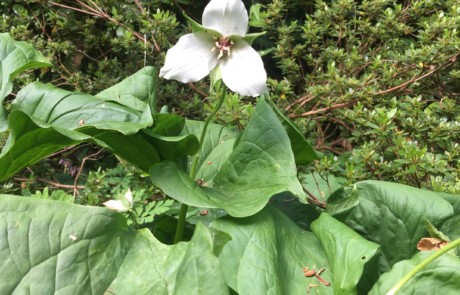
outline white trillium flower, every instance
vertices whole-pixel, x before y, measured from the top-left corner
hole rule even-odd
[[[244,39],[248,26],[248,14],[242,0],[211,0],[204,10],[202,20],[203,26],[201,31],[182,36],[174,47],[168,50],[164,66],[160,69],[160,77],[177,80],[184,83],[195,82],[207,76],[214,68],[219,67],[223,81],[229,89],[242,95],[255,96],[268,92],[266,84],[267,76],[261,57]]]
[[[110,200],[106,202],[102,203],[109,209],[114,210],[118,212],[126,212],[130,209],[132,208],[133,202],[133,198],[130,189],[127,190],[127,191],[122,198],[123,199],[117,200]]]

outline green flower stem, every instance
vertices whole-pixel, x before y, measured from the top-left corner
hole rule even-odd
[[[408,281],[420,271],[424,268],[430,263],[439,257],[443,255],[452,249],[456,248],[456,247],[460,246],[460,238],[459,238],[454,241],[443,247],[440,250],[436,251],[431,255],[420,263],[413,269],[404,276],[390,291],[385,294],[388,295],[393,295]]]
[[[217,105],[205,122],[200,136],[200,146],[203,143],[209,123],[213,120],[214,117],[221,107],[223,103],[225,96],[225,88],[222,88],[221,91],[216,91],[218,101]],[[181,204],[179,215],[178,223],[176,229],[175,237],[174,242],[175,244],[182,240],[183,232],[185,226],[186,216],[188,209],[188,205],[184,204]],[[190,172],[190,176],[193,180],[195,177],[197,172],[197,168],[199,160],[199,155],[194,158]],[[200,154],[201,152],[201,146],[200,147]]]

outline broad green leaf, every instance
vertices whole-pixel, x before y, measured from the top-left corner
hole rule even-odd
[[[306,204],[301,202],[297,198],[293,198],[291,194],[287,193],[282,193],[274,196],[270,199],[269,204],[274,207],[278,209],[282,212],[298,226],[303,229],[308,231],[312,230],[310,228],[311,222],[317,219],[322,212],[322,209],[320,209],[316,206],[310,204]]]
[[[156,68],[148,66],[143,68],[136,73],[128,77],[119,83],[95,95],[99,98],[101,98],[118,103],[140,112],[150,113],[146,110],[148,109],[152,115],[156,112],[157,101],[155,85],[155,79],[158,75]],[[147,104],[149,107],[145,108]]]
[[[20,91],[11,107],[13,112],[15,110],[21,111],[29,115],[34,122],[44,122],[53,126],[57,126],[63,129],[74,130],[92,127],[99,129],[112,130],[117,131],[123,134],[132,134],[143,128],[150,126],[153,122],[150,112],[150,108],[146,106],[143,112],[138,111],[122,104],[104,100],[87,94],[72,92],[58,88],[49,84],[44,84],[36,82],[27,86]]]
[[[191,241],[168,246],[157,241],[148,230],[135,231],[127,227],[126,219],[122,215],[108,209],[95,207],[87,207],[56,201],[48,201],[14,196],[0,195],[0,218],[4,221],[0,225],[0,294],[28,294],[32,289],[34,294],[102,294],[106,291],[121,294],[228,294],[228,288],[225,283],[223,274],[219,268],[219,261],[214,255],[215,248],[223,245],[214,245],[213,233],[199,224]]]
[[[128,253],[115,279],[108,290],[117,294],[224,294],[228,294],[228,290],[221,270],[219,261],[213,253],[214,242],[208,229],[199,223],[191,241],[187,243],[183,242],[170,246],[162,244],[155,239],[151,233],[146,229],[140,231]]]
[[[310,163],[315,160],[319,159],[319,153],[317,153],[303,135],[296,125],[278,109],[274,103],[270,99],[268,102],[282,123],[285,128],[291,142],[291,147],[294,154],[295,160],[297,164],[302,165],[306,165]]]
[[[299,172],[299,178],[302,186],[314,195],[320,200],[324,201],[336,190],[340,188],[346,184],[346,179],[341,177],[336,177],[331,174],[323,176],[316,172],[303,172]]]
[[[377,252],[379,248],[378,244],[366,240],[346,225],[338,221],[326,213],[322,213],[318,219],[311,224],[311,229],[320,241],[328,258],[330,267],[333,274],[333,282],[332,286],[334,290],[334,294],[357,294],[357,286],[360,279],[363,274],[364,266]]]
[[[150,136],[149,140],[155,147],[163,160],[174,160],[182,156],[187,155],[192,155],[196,153],[199,149],[200,145],[198,139],[194,135],[178,136],[164,136],[158,135],[148,130],[143,131]]]
[[[135,232],[127,228],[125,218],[121,215],[103,208],[87,207],[56,201],[47,201],[23,197],[0,195],[0,262],[0,294],[28,294],[32,289],[35,294],[102,294],[107,288],[115,277],[121,265],[135,238]]]
[[[7,33],[0,33],[0,93],[0,105],[13,88],[13,81],[17,75],[29,69],[33,69],[52,66],[43,56],[43,55],[34,49],[31,45],[26,43],[27,42],[16,41]],[[7,114],[3,106],[0,106],[0,132],[3,132],[7,130]]]
[[[237,217],[243,217],[251,215],[261,210],[272,196],[279,193],[288,191],[303,200],[304,194],[301,186],[296,177],[297,173],[289,139],[284,128],[273,111],[265,101],[261,100],[258,104],[243,134],[227,159],[218,163],[220,167],[212,181],[212,187],[202,186],[182,171],[172,162],[162,162],[152,167],[150,171],[153,183],[164,191],[169,196],[181,202],[192,206],[224,209],[231,215]],[[209,180],[204,178],[201,182],[206,184]]]
[[[148,74],[157,74],[152,68],[146,68],[133,75],[140,77],[138,88],[144,89],[143,98],[138,100],[146,108],[141,112],[120,104],[83,94],[66,91],[52,86],[39,83],[32,83],[20,91],[12,105],[12,110],[9,118],[10,136],[0,155],[0,179],[6,179],[23,168],[40,160],[64,147],[84,141],[94,141],[105,147],[109,147],[120,155],[146,171],[153,164],[159,161],[159,156],[149,142],[140,135],[121,135],[136,132],[152,123],[152,118],[148,105],[142,101],[147,100],[152,90],[144,76]],[[139,148],[143,148],[143,152],[139,154]],[[124,80],[119,84],[124,85]],[[96,128],[106,128],[106,130]],[[107,143],[101,141],[105,139]]]
[[[185,155],[194,155],[199,150],[200,146],[198,139],[199,135],[187,134],[183,132],[185,129],[185,119],[179,116],[170,114],[154,114],[154,128],[142,130],[150,137],[150,142],[155,146],[159,153],[162,160],[174,160]]]
[[[425,220],[425,227],[428,232],[430,236],[441,240],[450,242],[451,241],[449,237],[445,235],[442,231],[439,230],[435,227],[427,220]],[[449,218],[448,222],[450,220]]]
[[[332,215],[336,215],[341,214],[348,212],[358,205],[360,200],[360,196],[356,187],[356,186],[349,188],[342,188],[333,193],[328,199],[327,204],[327,212]]]
[[[444,193],[439,193],[437,194],[452,205],[454,211],[454,215],[450,218],[445,221],[439,229],[452,241],[460,237],[460,195],[456,195]],[[457,254],[460,255],[460,249],[458,246],[457,250]]]
[[[306,289],[310,287],[312,294],[334,294],[332,287],[323,285],[316,277],[305,277],[303,268],[307,267],[318,271],[320,267],[327,270],[320,275],[324,280],[333,284],[332,274],[325,254],[320,243],[313,233],[302,230],[277,209],[268,206],[255,215],[243,219],[228,217],[217,219],[210,226],[231,236],[232,240],[224,246],[219,257],[227,284],[234,290],[240,294],[306,294]]]
[[[215,124],[209,124],[201,149],[199,152],[198,168],[196,178],[201,179],[211,186],[214,178],[232,152],[237,138],[241,134],[239,130],[230,128]],[[181,135],[194,135],[198,138],[200,137],[204,122],[191,120],[187,120],[184,128],[182,131]],[[190,165],[192,164],[193,158],[188,160]]]
[[[162,159],[195,154],[198,148],[198,139],[193,136],[168,137],[147,134],[148,130],[153,123],[151,108],[155,90],[153,85],[154,77],[158,74],[153,67],[147,67],[99,94],[100,97],[66,91],[53,86],[39,83],[32,83],[20,91],[12,105],[12,110],[9,117],[10,131],[10,136],[0,155],[0,179],[6,179],[23,168],[44,158],[64,147],[84,141],[91,141],[111,150],[119,156],[145,171]],[[177,128],[177,124],[172,121],[159,120],[162,131]],[[168,127],[169,122],[172,126]]]
[[[460,258],[449,254],[445,254],[432,262],[425,268],[409,280],[396,294],[401,295],[436,294],[457,294],[460,289]],[[404,275],[410,271],[417,265],[433,253],[431,252],[422,252],[417,254],[409,260],[404,260],[394,265],[389,272],[382,275],[369,294],[374,295],[386,294]]]
[[[420,239],[427,236],[424,220],[428,220],[437,228],[455,214],[451,205],[436,193],[399,184],[386,182],[372,181],[365,181],[356,184],[350,195],[346,190],[339,190],[328,199],[337,205],[341,202],[348,202],[348,198],[353,198],[354,207],[343,213],[337,212],[334,216],[342,221],[366,238],[381,245],[382,255],[380,261],[380,269],[384,272],[398,261],[411,258],[417,251],[416,246]]]
[[[444,193],[438,193],[438,195],[451,204],[453,208],[455,214],[445,222],[443,224],[439,229],[448,236],[450,240],[454,240],[460,237],[460,195],[456,195]]]
[[[154,115],[154,125],[152,131],[156,134],[164,136],[175,136],[179,135],[184,130],[185,122],[184,118],[177,115],[158,113]]]
[[[130,135],[124,135],[120,133],[111,131],[103,132],[99,130],[93,130],[96,143],[113,151],[117,155],[127,161],[144,171],[147,172],[152,165],[160,161],[160,156],[156,147],[151,143],[151,139],[141,132]]]
[[[25,167],[38,161],[63,148],[69,146],[76,144],[81,141],[89,140],[90,136],[78,132],[63,130],[56,128],[52,128],[48,125],[42,123],[40,127],[32,121],[27,115],[22,112],[16,111],[12,111],[9,117],[10,136],[0,155],[0,180],[7,179]]]

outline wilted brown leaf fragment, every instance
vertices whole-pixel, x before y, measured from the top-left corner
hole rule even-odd
[[[307,267],[306,267],[304,268],[303,269],[303,270],[305,277],[311,277],[315,275],[316,273],[316,271],[315,270],[311,270]]]
[[[325,271],[325,269],[324,268],[320,268],[318,271],[318,272],[314,270],[315,266],[314,265],[313,269],[309,269],[309,267],[304,267],[303,270],[305,277],[311,277],[315,276],[322,284],[326,286],[330,286],[330,283],[322,278],[320,277],[321,273]]]
[[[421,251],[425,251],[438,250],[447,245],[448,245],[449,242],[436,238],[422,238],[417,245],[417,249]]]

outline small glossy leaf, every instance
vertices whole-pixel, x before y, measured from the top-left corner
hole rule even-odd
[[[356,184],[351,194],[346,193],[347,189],[338,191],[331,196],[329,201],[338,203],[347,202],[349,197],[357,200],[349,211],[344,213],[339,212],[334,216],[342,221],[366,238],[381,245],[382,255],[380,261],[380,270],[385,271],[398,261],[412,257],[417,251],[416,245],[423,237],[427,236],[424,220],[429,220],[434,226],[438,227],[453,216],[454,212],[451,205],[436,193],[399,184],[386,182],[372,181],[365,181]]]
[[[207,28],[203,26],[199,23],[186,14],[184,10],[182,14],[184,14],[183,15],[190,25],[193,33],[202,32],[207,32],[211,34],[215,37],[219,37],[221,34],[218,32],[214,30]]]
[[[40,52],[36,51],[31,45],[25,42],[16,41],[7,33],[0,33],[0,103],[1,105],[4,99],[13,89],[13,81],[15,77],[26,70],[52,66],[52,64],[47,61]],[[0,106],[0,132],[6,131],[7,127],[7,115],[3,106]]]
[[[172,162],[163,162],[153,167],[150,171],[153,183],[164,191],[169,196],[183,203],[198,207],[220,208],[225,209],[231,216],[240,217],[252,215],[263,208],[271,196],[283,192],[288,191],[303,200],[304,194],[301,186],[296,177],[297,173],[289,139],[283,127],[274,113],[266,102],[261,100],[258,104],[244,132],[228,158],[222,163],[213,180],[212,187],[207,187],[198,183],[181,170]],[[203,179],[204,183],[208,183],[208,179]],[[204,154],[210,149],[205,148]]]
[[[445,254],[427,265],[423,270],[419,272],[406,283],[396,294],[407,295],[432,294],[457,294],[460,289],[460,259],[453,255]],[[374,286],[369,294],[374,295],[386,294],[402,277],[425,259],[433,253],[431,252],[422,252],[417,254],[412,258],[408,260],[404,260],[394,265],[389,272],[383,274]]]
[[[243,37],[243,41],[244,40],[251,45],[252,45],[255,39],[266,34],[266,31],[262,31],[264,32],[260,32],[247,34]]]
[[[325,286],[315,277],[305,277],[303,270],[306,267],[318,271],[320,267],[327,270],[320,275],[326,282],[333,283],[332,274],[325,254],[318,239],[310,232],[304,231],[297,226],[282,213],[274,208],[269,206],[255,215],[243,219],[228,217],[217,219],[210,226],[230,235],[233,239],[225,245],[219,257],[227,284],[234,290],[241,294],[306,294],[306,290],[310,286],[312,294],[334,294],[332,287]]]
[[[311,224],[311,229],[320,241],[328,258],[330,267],[333,274],[333,284],[334,294],[357,294],[357,286],[360,279],[363,274],[364,266],[377,252],[379,248],[378,244],[366,240],[344,224],[338,221],[326,213],[322,213],[320,217]]]

